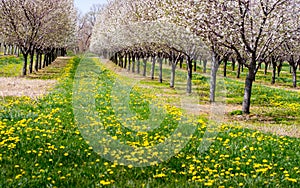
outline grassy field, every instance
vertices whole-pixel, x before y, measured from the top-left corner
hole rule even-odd
[[[21,75],[22,68],[23,64],[23,59],[18,57],[13,56],[9,56],[1,57],[0,55],[0,75],[4,77],[18,76]]]
[[[223,64],[219,69],[219,74],[217,79],[224,85],[226,86],[221,88],[226,90],[226,98],[225,100],[228,107],[232,106],[233,108],[227,112],[227,118],[238,123],[249,124],[257,126],[281,126],[288,127],[292,125],[300,125],[300,105],[299,101],[300,97],[300,90],[292,89],[292,77],[287,66],[283,66],[281,77],[276,80],[279,82],[272,86],[270,82],[271,76],[270,69],[267,75],[264,75],[263,71],[264,67],[257,73],[257,78],[254,83],[251,101],[251,115],[239,117],[242,113],[242,106],[244,91],[244,82],[247,70],[246,67],[239,80],[235,78],[237,72],[231,71],[231,66],[229,63],[228,68],[228,75],[225,79],[222,75],[223,71]],[[207,70],[208,74],[202,74],[202,68],[198,66],[198,71],[193,76],[194,91],[199,98],[200,102],[205,103],[209,103],[209,73],[210,69]],[[149,79],[142,82],[154,88],[164,88],[168,87],[168,82],[170,78],[170,69],[165,65],[163,71],[164,79],[164,83],[160,84],[155,80],[153,81]],[[183,69],[178,69],[176,73],[177,88],[184,89],[186,77],[186,71]],[[165,90],[163,91],[168,94],[174,93],[174,90]],[[147,68],[147,75],[150,76],[150,63]],[[155,73],[156,79],[158,76],[158,66],[156,66]],[[172,101],[178,101],[178,97],[176,99]],[[298,137],[300,136],[298,131]],[[299,77],[300,82],[300,74]]]
[[[85,59],[74,58],[63,60],[66,66],[56,73],[59,83],[51,93],[37,100],[33,100],[27,97],[18,98],[10,97],[5,97],[0,100],[0,169],[0,187],[162,187],[300,187],[300,140],[296,138],[268,134],[244,128],[234,123],[222,123],[217,135],[209,149],[202,152],[198,150],[208,129],[209,122],[205,116],[193,117],[195,121],[188,124],[190,117],[186,117],[184,109],[172,106],[177,100],[176,90],[167,89],[167,79],[162,85],[149,79],[139,81],[139,87],[131,88],[129,97],[127,110],[120,107],[116,110],[113,106],[118,104],[118,96],[123,96],[114,91],[116,80],[120,81],[120,88],[126,87],[131,79],[126,76],[115,73],[116,67],[102,63],[95,59]],[[259,84],[254,91],[253,98],[254,114],[261,114],[263,120],[252,118],[246,122],[270,121],[275,124],[280,123],[286,125],[299,123],[299,93],[279,89],[267,88]],[[195,130],[184,147],[177,152],[174,156],[158,164],[155,156],[168,155],[168,150],[162,150],[155,154],[151,147],[164,142],[170,135],[174,136],[175,144],[185,137],[181,134],[172,134],[182,122]],[[241,104],[242,83],[230,78],[226,79],[228,104],[237,105]],[[159,127],[136,126],[136,120],[144,120],[150,118],[150,111],[157,108],[164,112],[163,120]],[[153,157],[140,159],[138,157],[148,156],[141,153],[118,153],[109,146],[115,140],[119,140],[121,144],[126,144],[136,149],[142,148]],[[201,93],[201,100],[206,101],[208,93],[207,76],[196,75],[194,81]],[[86,111],[79,113],[73,107],[85,107],[90,95],[95,98],[96,110],[99,117],[98,122],[92,117],[93,113]],[[123,164],[140,160],[151,165],[137,168],[132,165]],[[98,136],[105,131],[111,138],[108,143]],[[178,71],[178,81],[183,82],[186,74],[182,71]],[[89,76],[94,76],[96,84],[85,82]],[[128,110],[134,115],[126,118],[126,127],[123,123]],[[168,97],[164,103],[160,103],[161,97],[167,93]],[[87,124],[80,124],[80,116],[88,120]],[[81,75],[75,72],[78,66],[84,70]],[[169,70],[164,68],[164,74],[168,76]],[[114,160],[107,160],[108,156]]]

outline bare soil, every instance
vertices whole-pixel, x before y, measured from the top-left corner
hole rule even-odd
[[[4,97],[11,96],[16,97],[27,96],[33,98],[37,98],[42,96],[48,93],[50,89],[54,87],[57,82],[55,79],[61,75],[62,68],[67,64],[70,57],[59,57],[48,67],[28,75],[25,77],[0,77],[0,97]]]
[[[28,79],[17,77],[9,77],[11,78],[0,77],[0,96],[4,97],[9,96],[18,96],[16,97],[27,96],[34,98],[39,97],[46,94],[49,90],[51,88],[55,85],[57,81],[55,80],[46,80]]]

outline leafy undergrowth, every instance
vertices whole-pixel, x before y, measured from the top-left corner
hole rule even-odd
[[[23,59],[19,57],[11,56],[2,56],[4,57],[0,57],[0,76],[3,77],[7,77],[20,76],[23,64]]]
[[[26,97],[20,98],[5,98],[1,100],[0,113],[0,166],[1,170],[0,187],[95,187],[108,186],[117,187],[229,187],[299,187],[300,178],[300,143],[299,139],[272,135],[228,125],[222,125],[215,140],[207,151],[199,150],[203,135],[207,131],[208,123],[205,119],[200,119],[191,125],[195,130],[188,143],[174,156],[160,163],[155,163],[158,159],[154,157],[169,151],[161,149],[161,153],[151,153],[151,165],[137,168],[132,165],[124,165],[118,157],[122,157],[122,153],[112,152],[109,143],[117,140],[138,150],[151,152],[151,146],[161,143],[178,127],[183,117],[179,108],[153,103],[165,113],[164,120],[160,126],[147,128],[142,126],[136,127],[129,123],[139,119],[147,119],[152,108],[152,101],[156,101],[155,97],[145,89],[135,88],[131,90],[128,108],[133,116],[127,121],[128,125],[122,124],[124,115],[121,106],[118,113],[111,107],[118,104],[118,100],[114,96],[122,95],[114,91],[116,86],[114,82],[118,77],[96,60],[86,59],[83,63],[87,66],[94,63],[98,64],[99,68],[94,70],[97,82],[94,89],[96,109],[100,117],[97,125],[94,118],[83,116],[89,121],[85,125],[77,127],[78,113],[74,118],[73,105],[90,105],[84,101],[93,102],[88,95],[79,95],[76,84],[73,89],[74,76],[83,80],[80,90],[81,94],[88,94],[83,90],[90,91],[92,85],[83,81],[91,74],[74,75],[80,59],[74,57],[67,65],[60,83],[52,93],[37,101]],[[107,138],[111,138],[108,143],[103,141],[97,144],[93,143],[87,144],[85,138],[96,138],[105,131]],[[127,161],[142,161],[146,163],[148,158],[136,158],[139,154],[127,153]],[[114,158],[112,162],[103,158],[107,154]],[[72,104],[72,97],[80,97],[75,99],[80,104]],[[120,78],[125,81],[118,86],[122,88],[126,83],[126,78]],[[180,139],[182,135],[175,134],[175,141]],[[82,112],[82,115],[89,115],[89,112]]]

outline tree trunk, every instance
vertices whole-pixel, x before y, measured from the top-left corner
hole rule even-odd
[[[133,54],[132,59],[132,71],[134,74],[135,70],[136,58],[136,57],[137,56]]]
[[[48,65],[52,65],[51,64],[53,60],[52,50],[51,50],[48,55]]]
[[[14,55],[14,45],[12,45],[11,48],[11,55]]]
[[[115,53],[114,58],[114,62],[117,66],[118,64],[118,55],[119,54]]]
[[[252,91],[253,79],[250,78],[249,73],[246,79],[245,86],[244,96],[243,105],[243,113],[245,114],[249,114],[250,112],[250,107],[251,95]]]
[[[194,59],[194,65],[193,63],[194,67],[194,72],[198,71],[197,70],[197,59]]]
[[[280,60],[277,70],[278,75],[276,76],[280,77],[280,73],[282,69],[283,63],[283,62],[284,61]]]
[[[238,78],[240,78],[241,71],[241,67],[242,67],[241,63],[238,63],[237,77]]]
[[[297,66],[292,66],[293,81],[293,87],[296,88],[297,88]]]
[[[39,55],[40,57],[39,52],[36,53],[35,67],[35,72],[38,72],[39,65],[38,67],[39,63],[39,58],[40,60]]]
[[[34,50],[31,50],[30,54],[30,58],[29,71],[30,75],[33,71],[33,67],[34,57]]]
[[[183,63],[184,59],[182,58],[180,58],[180,69],[184,68],[183,67]]]
[[[43,68],[42,67],[42,53],[40,53],[39,58],[39,69]]]
[[[51,54],[47,53],[46,60],[46,66],[49,66],[50,62],[50,55]]]
[[[4,44],[4,55],[7,55],[7,46],[8,45]],[[25,73],[25,75],[26,75],[26,74]]]
[[[18,55],[18,46],[15,46],[15,48],[14,55]]]
[[[176,65],[175,60],[172,61],[175,61],[171,63],[171,74],[170,87],[173,88],[174,88],[175,84],[175,77]]]
[[[156,56],[153,56],[152,59],[151,73],[151,79],[154,80],[155,68],[156,60]]]
[[[139,56],[138,58],[137,56],[137,74],[140,74],[140,66],[141,62],[139,61],[141,61]]]
[[[227,77],[227,66],[228,60],[226,57],[224,60],[224,71],[223,69],[224,75],[222,76]]]
[[[213,52],[211,66],[211,71],[210,88],[210,102],[215,102],[215,98],[216,84],[217,70],[218,72],[220,58],[217,53]]]
[[[249,114],[250,112],[250,106],[252,90],[253,80],[254,82],[255,76],[256,62],[254,57],[252,57],[251,63],[249,69],[248,75],[247,75],[245,83],[244,96],[243,105],[242,110],[244,114]]]
[[[206,73],[207,71],[207,59],[204,59],[203,62],[203,73]]]
[[[128,63],[127,70],[130,71],[131,67],[131,54],[129,52],[128,57]]]
[[[41,67],[45,68],[46,64],[46,58],[47,60],[46,54],[46,52],[44,55],[43,66]]]
[[[28,57],[28,53],[23,53],[24,61],[22,73],[23,76],[26,76],[27,74],[27,65]]]
[[[272,56],[272,69],[273,67],[272,72],[272,79],[271,84],[275,84],[276,80],[276,71],[277,65],[276,61]]]
[[[143,60],[143,76],[146,76],[147,66],[147,57],[144,57]]]
[[[187,57],[187,66],[188,70],[187,79],[187,92],[188,94],[192,93],[192,72],[193,68],[192,59],[189,57]]]
[[[56,58],[55,49],[54,47],[52,50],[52,54],[51,52],[52,56],[52,58],[51,63],[55,61]]]
[[[124,65],[124,60],[122,55],[121,54],[120,52],[119,59],[119,65],[122,69]]]
[[[267,75],[269,63],[265,63],[264,75]]]
[[[126,70],[127,66],[127,59],[128,61],[127,57],[128,59],[127,53],[125,53],[124,60],[124,64],[123,68],[125,68]]]
[[[232,71],[235,71],[236,60],[233,58],[232,59]]]
[[[162,83],[163,81],[163,58],[161,57],[159,57],[159,82]]]

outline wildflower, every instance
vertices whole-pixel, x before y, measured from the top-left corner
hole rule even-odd
[[[129,169],[133,168],[133,165],[128,165],[128,168],[131,168]]]
[[[297,183],[297,179],[290,178],[286,178],[285,180],[290,181],[296,183]]]
[[[160,178],[165,177],[167,176],[163,173],[155,175],[152,177],[156,178]]]
[[[100,183],[102,185],[110,185],[112,183],[109,181],[101,180]]]

